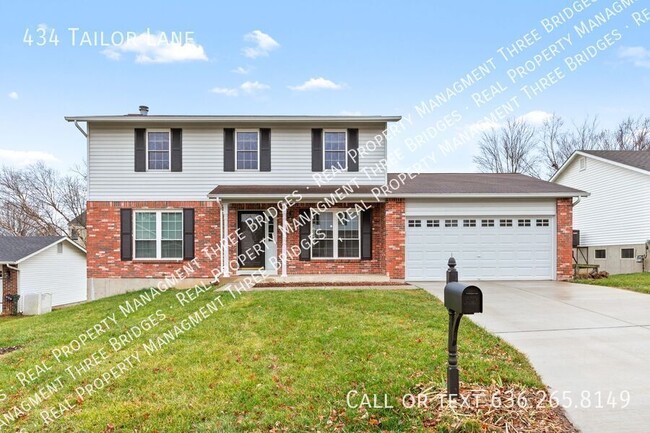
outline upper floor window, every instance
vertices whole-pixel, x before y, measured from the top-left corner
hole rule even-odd
[[[258,170],[259,166],[259,133],[256,131],[236,131],[236,166],[237,170]]]
[[[147,170],[170,170],[170,130],[147,130]]]
[[[344,131],[324,131],[324,144],[323,148],[324,152],[324,170],[335,168],[338,169],[347,169],[347,133]]]
[[[183,215],[182,211],[135,211],[135,234],[134,238],[135,246],[134,250],[136,259],[183,259]]]

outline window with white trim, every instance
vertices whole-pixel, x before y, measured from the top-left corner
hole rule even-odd
[[[312,220],[312,233],[315,241],[312,247],[312,258],[329,258],[333,259],[350,258],[356,259],[360,258],[360,217],[359,213],[353,210],[342,211],[324,212],[316,214]]]
[[[416,228],[417,227],[421,227],[421,220],[411,219],[409,219],[408,222],[408,227],[412,227]]]
[[[531,220],[529,219],[519,219],[518,222],[518,226],[521,227],[530,227],[531,225]]]
[[[445,220],[445,227],[458,227],[458,220],[454,219],[449,219]]]
[[[258,170],[259,164],[259,135],[258,131],[236,131],[236,166],[237,170]]]
[[[135,211],[134,256],[137,259],[183,259],[183,216],[182,211],[169,211]]]
[[[494,220],[492,219],[483,219],[481,223],[482,227],[494,227]]]
[[[440,225],[440,221],[438,220],[427,220],[427,227],[430,228],[439,227]]]
[[[633,248],[622,248],[621,251],[621,259],[634,259],[635,257],[635,249]]]
[[[500,222],[500,227],[512,227],[513,223],[513,220],[511,219],[501,219]]]
[[[476,227],[476,220],[472,219],[467,219],[463,220],[463,227]]]
[[[324,143],[323,147],[324,155],[323,162],[324,160],[324,170],[332,169],[333,168],[343,170],[347,169],[347,132],[343,131],[324,131]]]
[[[170,153],[171,149],[170,144],[170,130],[147,130],[147,169],[151,171],[160,170],[170,170]]]
[[[596,249],[594,253],[595,253],[595,259],[606,259],[606,250],[604,249]]]
[[[551,224],[550,223],[549,219],[537,219],[536,222],[536,226],[539,227],[547,227]]]

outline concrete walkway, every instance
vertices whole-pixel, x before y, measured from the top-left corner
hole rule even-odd
[[[644,433],[650,432],[650,295],[612,288],[550,281],[532,282],[493,282],[483,281],[474,283],[482,289],[484,296],[484,314],[467,316],[491,332],[498,335],[527,355],[552,392],[556,391],[561,403],[563,394],[573,400],[566,408],[568,416],[584,433],[605,433],[609,432]],[[423,283],[414,283],[442,299],[444,283],[439,282]],[[629,391],[629,405],[622,409],[626,395]],[[459,349],[461,369],[463,345],[460,340]],[[617,403],[615,407],[608,404],[608,398]]]

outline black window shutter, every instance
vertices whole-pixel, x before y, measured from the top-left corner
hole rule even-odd
[[[361,213],[361,260],[372,260],[372,209],[367,209]]]
[[[359,172],[359,157],[358,153],[359,141],[359,129],[347,129],[348,141],[347,167],[347,171],[352,172]]]
[[[319,172],[323,171],[323,129],[312,129],[312,172]]]
[[[183,258],[186,260],[191,260],[195,258],[195,228],[194,209],[190,208],[183,208]]]
[[[134,163],[136,172],[142,172],[146,171],[146,129],[142,128],[137,128],[134,132],[134,143],[135,159]]]
[[[132,260],[133,256],[132,227],[132,220],[133,214],[132,209],[120,209],[120,226],[121,248],[121,260],[124,261]]]
[[[231,171],[235,171],[235,130],[232,128],[224,128],[224,171],[228,172]]]
[[[182,129],[171,129],[171,172],[182,172]]]
[[[300,261],[309,261],[311,256],[310,240],[309,238],[311,230],[311,222],[309,221],[300,226],[299,232],[300,242]],[[299,220],[301,223],[307,220],[309,216],[310,210],[307,209],[299,211]]]
[[[265,128],[260,129],[260,171],[264,171],[267,172],[271,171],[271,129]]]

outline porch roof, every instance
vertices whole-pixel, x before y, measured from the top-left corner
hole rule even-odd
[[[373,197],[372,188],[378,188],[378,185],[365,185],[347,184],[345,185],[330,185],[326,186],[308,185],[219,185],[212,190],[208,195],[209,198],[233,199],[279,199],[296,194],[300,194],[303,198],[314,199],[320,199],[333,194],[339,196],[345,196],[347,200],[359,199]]]

